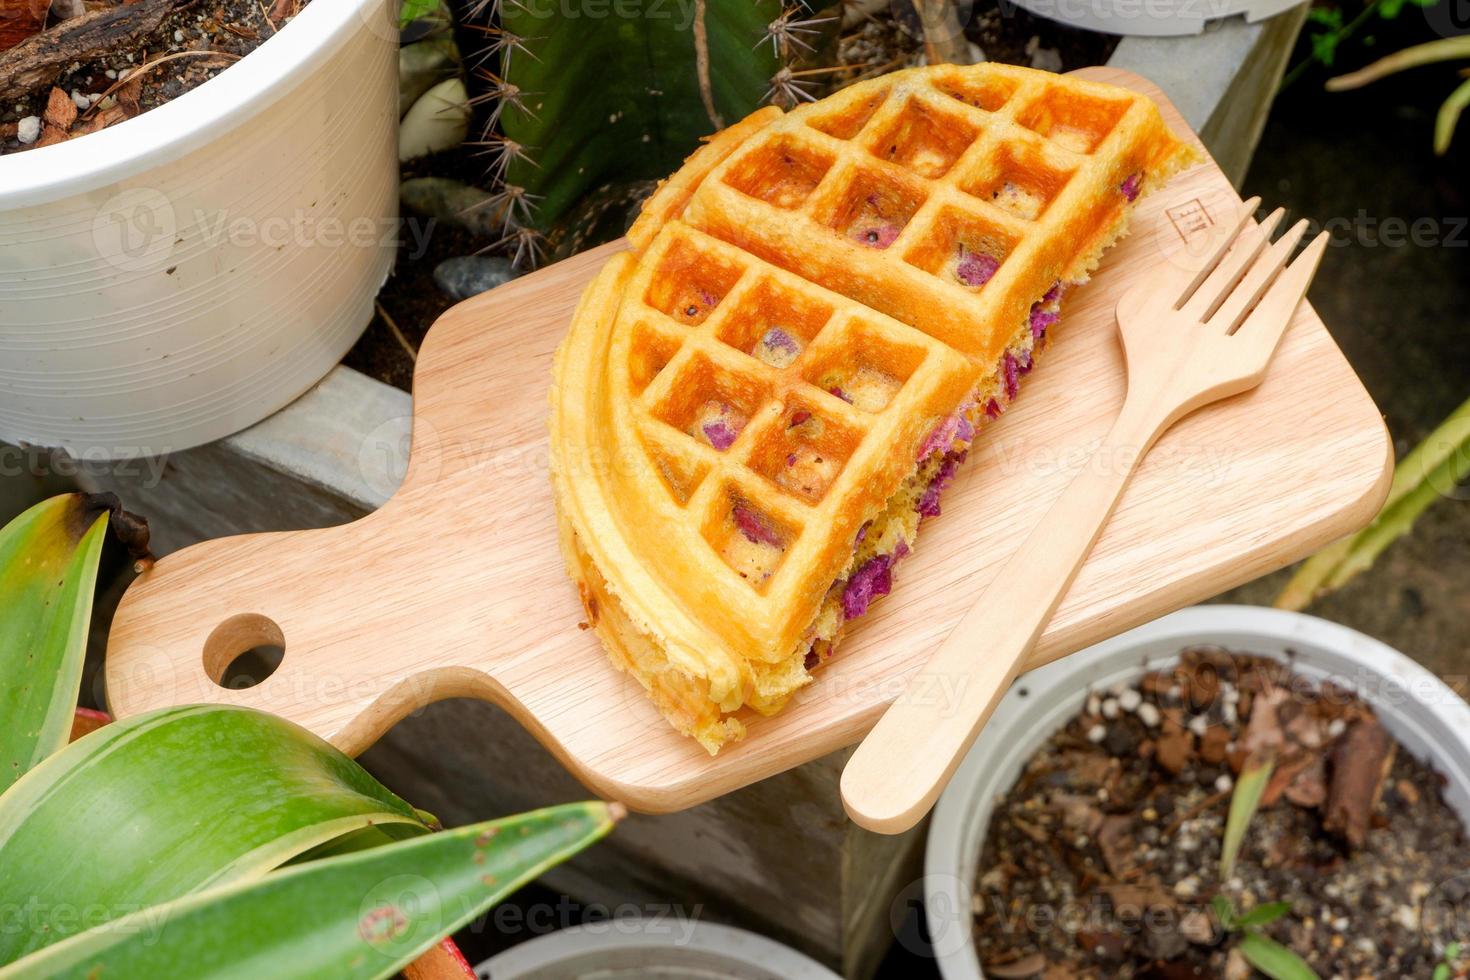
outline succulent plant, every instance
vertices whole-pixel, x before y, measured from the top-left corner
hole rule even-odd
[[[788,105],[815,97],[816,83],[827,69],[813,62],[835,25],[835,19],[783,0],[633,0],[565,6],[542,0],[463,0],[455,19],[475,29],[485,44],[466,60],[471,98],[482,130],[475,144],[485,156],[495,195],[487,202],[503,229],[503,245],[519,266],[541,259],[547,234],[568,235],[558,223],[575,211],[579,222],[598,221],[578,203],[607,189],[637,184],[672,173],[703,138],[768,102]]]

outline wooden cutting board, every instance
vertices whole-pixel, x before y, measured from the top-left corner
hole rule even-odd
[[[987,431],[897,577],[894,593],[855,625],[832,662],[776,718],[751,718],[748,737],[714,757],[667,726],[636,683],[611,667],[590,631],[558,550],[547,462],[547,392],[552,357],[584,285],[621,243],[614,242],[459,304],[434,324],[417,361],[411,462],[402,487],[381,510],[342,528],[248,535],[205,542],[166,557],[132,585],[115,617],[106,667],[111,708],[124,716],[174,703],[225,702],[267,709],[306,726],[350,753],[361,752],[405,713],[437,699],[467,695],[499,703],[536,734],[568,768],[598,793],[650,812],[685,808],[857,741],[1050,504],[1120,408],[1125,383],[1112,312],[1119,294],[1192,227],[1237,214],[1241,200],[1213,162],[1181,175],[1138,207],[1130,236],[1110,253],[1093,281],[1070,295],[1052,348],[1012,409]],[[1176,424],[1151,453],[1033,655],[1033,667],[1280,567],[1365,524],[1380,506],[1391,476],[1392,448],[1379,413],[1314,312],[1302,306],[1264,385]],[[236,653],[269,642],[286,648],[282,666],[253,689],[227,690],[215,682]],[[1100,67],[1079,74],[1141,90],[1157,100],[1176,133],[1189,133],[1183,119],[1150,82]]]

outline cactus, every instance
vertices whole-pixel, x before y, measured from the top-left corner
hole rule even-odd
[[[625,0],[616,4],[570,8],[539,0],[463,0],[472,6],[458,12],[487,42],[469,59],[471,102],[477,107],[482,133],[476,145],[484,155],[495,193],[488,203],[505,232],[501,244],[518,265],[535,264],[543,255],[547,233],[568,234],[557,225],[593,191],[667,176],[709,134],[745,116],[765,102],[788,105],[815,97],[816,82],[829,69],[811,64],[837,20],[780,0]],[[579,212],[578,221],[597,219]]]

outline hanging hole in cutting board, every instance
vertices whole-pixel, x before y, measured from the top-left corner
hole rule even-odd
[[[272,675],[282,662],[285,652],[285,637],[279,625],[265,615],[250,613],[230,617],[214,629],[204,643],[203,665],[208,677],[221,687],[238,690],[254,687]]]

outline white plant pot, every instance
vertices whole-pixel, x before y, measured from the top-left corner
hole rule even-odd
[[[1388,646],[1354,630],[1310,616],[1259,607],[1216,605],[1185,609],[1022,676],[1006,695],[939,801],[928,838],[925,865],[925,907],[929,929],[942,975],[948,980],[978,980],[983,976],[971,937],[971,899],[974,876],[995,801],[1012,787],[1023,765],[1040,746],[1080,710],[1088,692],[1135,681],[1149,671],[1176,661],[1181,648],[1204,643],[1289,661],[1295,672],[1316,682],[1329,678],[1356,691],[1374,708],[1383,725],[1408,751],[1448,779],[1445,798],[1465,822],[1470,818],[1470,707],[1433,674]]]
[[[251,425],[293,400],[334,366],[370,321],[374,295],[392,266],[397,211],[397,4],[382,0],[315,0],[276,35],[213,80],[136,118],[67,142],[0,157],[0,440],[63,447],[88,457],[158,454],[205,443]]]
[[[1276,15],[1300,4],[1304,0],[1014,0],[1017,5],[1035,14],[1073,27],[1114,35],[1157,36],[1199,35],[1210,21],[1243,14],[1251,23]]]
[[[643,980],[655,976],[663,980],[841,980],[837,975],[815,961],[783,945],[748,931],[706,922],[681,922],[663,919],[621,920],[565,929],[525,942],[481,964],[476,970],[479,977],[491,980]]]

